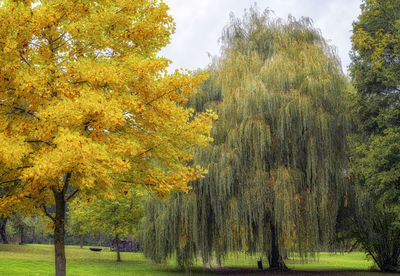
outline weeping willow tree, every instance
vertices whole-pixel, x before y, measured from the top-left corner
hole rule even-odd
[[[176,193],[166,201],[150,201],[146,207],[146,218],[143,223],[145,255],[159,262],[170,256],[176,256],[181,266],[190,266],[198,256],[206,263],[213,254],[219,261],[229,252],[263,253],[268,259],[271,269],[284,269],[283,252],[298,252],[305,258],[318,251],[323,241],[328,241],[333,235],[338,208],[343,196],[343,186],[347,116],[345,112],[344,93],[347,88],[347,82],[340,68],[340,64],[333,48],[329,46],[308,19],[289,18],[286,22],[271,17],[269,10],[261,13],[255,8],[251,8],[242,19],[231,17],[230,24],[223,30],[221,56],[215,59],[209,69],[210,77],[203,85],[202,92],[190,102],[197,112],[211,108],[218,113],[219,119],[213,130],[214,144],[196,153],[195,161],[209,169],[206,177],[193,183],[190,193]]]

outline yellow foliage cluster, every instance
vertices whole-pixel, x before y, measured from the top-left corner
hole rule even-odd
[[[378,68],[382,68],[382,63],[386,49],[388,45],[393,38],[392,34],[387,33],[382,29],[376,32],[373,36],[362,28],[359,28],[352,36],[354,42],[358,44],[361,49],[367,51],[372,51],[372,57],[371,55],[372,60]]]
[[[165,69],[171,61],[157,56],[157,52],[169,42],[170,34],[175,30],[172,18],[167,14],[168,8],[163,2],[144,0],[103,0],[99,1],[75,0],[12,1],[5,0],[0,7],[0,184],[0,189],[7,186],[0,204],[0,213],[8,213],[17,205],[24,205],[27,209],[53,204],[52,191],[61,191],[65,188],[63,180],[66,174],[70,173],[69,191],[78,190],[89,197],[95,195],[100,196],[123,185],[145,185],[162,196],[173,190],[186,190],[188,181],[198,178],[205,172],[202,168],[187,166],[192,156],[193,147],[204,146],[210,141],[209,134],[215,114],[210,111],[195,116],[193,111],[182,106],[189,96],[196,92],[197,86],[208,76],[204,73],[192,74],[181,70],[169,75]]]

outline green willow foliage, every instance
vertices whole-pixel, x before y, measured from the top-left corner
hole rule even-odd
[[[321,242],[332,237],[339,203],[343,195],[343,184],[347,120],[344,103],[344,92],[347,88],[347,83],[334,50],[325,41],[318,30],[314,29],[309,19],[304,18],[297,20],[290,18],[285,22],[271,18],[269,10],[262,13],[253,8],[247,12],[242,20],[232,16],[230,24],[224,29],[222,37],[222,55],[208,68],[211,76],[203,85],[203,91],[190,103],[198,111],[211,108],[218,113],[219,119],[212,131],[214,144],[196,154],[195,162],[207,168],[209,172],[206,177],[192,184],[192,189],[188,194],[176,193],[167,201],[150,202],[146,207],[146,218],[143,223],[145,255],[159,262],[175,254],[181,266],[189,266],[200,255],[205,263],[214,253],[218,260],[231,251],[261,252],[267,256],[271,267],[283,268],[282,250],[297,251],[305,258],[309,252],[317,251]]]

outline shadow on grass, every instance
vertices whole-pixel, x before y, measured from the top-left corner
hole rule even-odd
[[[110,264],[133,265],[143,265],[148,264],[148,262],[140,260],[124,260],[123,258],[121,262],[117,262],[117,260],[112,259],[108,259],[100,258],[96,259],[92,257],[93,258],[74,258],[68,259],[69,262],[74,263],[84,263],[103,264]]]
[[[173,275],[188,275],[192,276],[201,275],[215,275],[215,273],[214,273],[208,269],[207,268],[198,266],[199,267],[194,267],[187,271],[181,269],[177,267],[158,267],[156,270],[160,272],[160,276],[163,273],[167,273]]]
[[[333,276],[349,276],[353,275],[362,276],[379,276],[400,275],[400,273],[385,273],[378,271],[353,270],[314,270],[310,271],[290,270],[285,271],[267,270],[250,269],[242,268],[233,268],[224,267],[220,268],[211,268],[210,271],[217,275],[252,275],[284,275],[291,276],[289,275],[306,276],[324,275]]]

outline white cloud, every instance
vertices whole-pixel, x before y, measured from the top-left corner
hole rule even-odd
[[[223,28],[229,21],[229,15],[232,11],[238,18],[243,15],[244,9],[248,9],[254,4],[254,0],[164,0],[167,5],[169,5],[171,14],[174,18],[176,23],[176,32],[172,37],[171,44],[164,48],[160,54],[174,61],[170,69],[183,68],[192,70],[199,68],[205,68],[210,61],[207,53],[214,55],[219,54],[219,49],[218,40]],[[268,7],[275,12],[276,16],[286,19],[289,13],[297,18],[303,16],[310,17],[313,21],[315,27],[321,29],[322,34],[326,39],[330,40],[330,44],[336,46],[345,72],[350,60],[348,56],[351,47],[350,40],[352,22],[358,17],[361,0],[328,0],[324,1],[318,0],[260,0],[257,4],[261,11]]]

